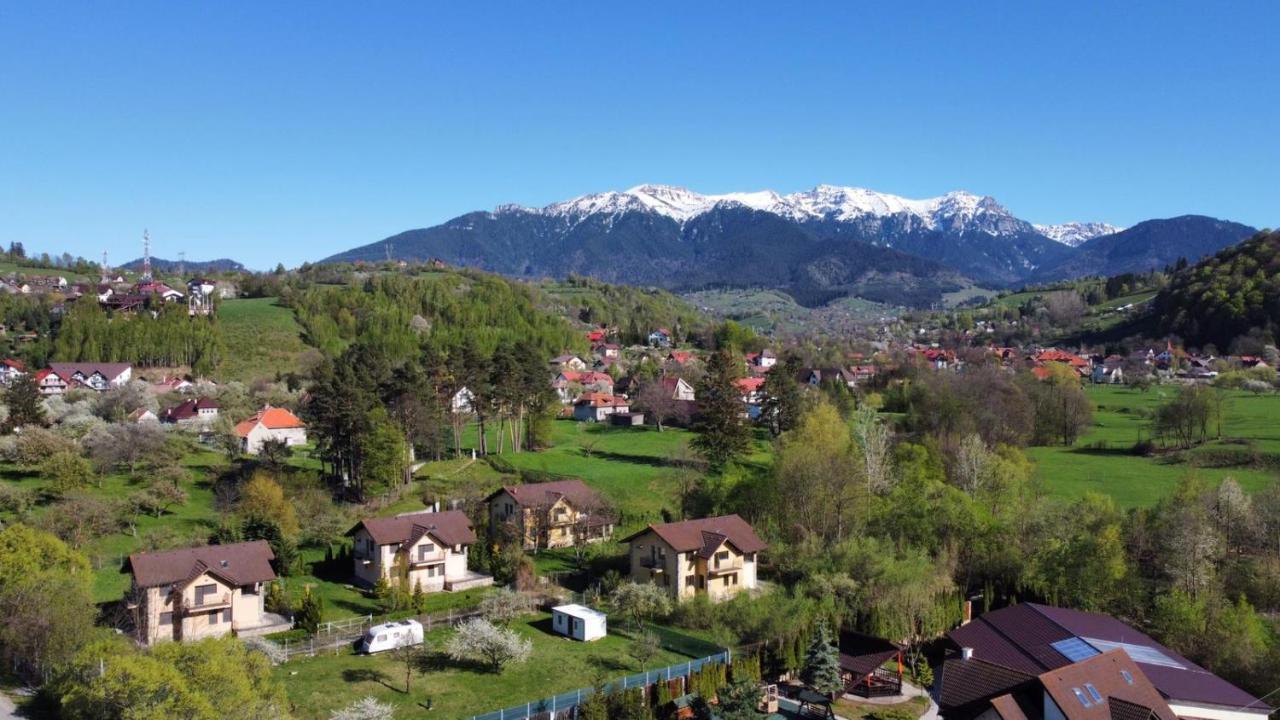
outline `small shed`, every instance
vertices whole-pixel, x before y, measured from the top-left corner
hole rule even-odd
[[[612,425],[619,426],[643,426],[645,419],[645,414],[642,412],[628,412],[624,413],[616,413],[610,416],[610,421]]]
[[[602,638],[607,634],[606,614],[578,604],[569,604],[552,608],[552,625],[555,632],[582,641],[590,641]]]

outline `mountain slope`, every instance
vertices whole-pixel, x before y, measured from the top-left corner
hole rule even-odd
[[[246,270],[245,266],[238,262],[227,258],[222,258],[206,261],[193,261],[189,260],[181,262],[187,272],[237,272]],[[178,268],[180,261],[168,260],[152,257],[151,262],[152,267],[156,272],[167,273],[174,273]],[[121,265],[125,270],[140,271],[143,264],[142,258],[138,258]]]
[[[1190,345],[1216,344],[1221,352],[1226,352],[1234,339],[1256,328],[1273,337],[1280,336],[1280,231],[1260,232],[1243,242],[1221,251],[1215,255],[1175,273],[1167,286],[1153,300],[1151,313],[1160,332],[1179,335]]]
[[[1116,233],[1124,229],[1107,223],[1089,222],[1069,222],[1067,223],[1046,225],[1040,224],[1033,225],[1036,231],[1052,240],[1071,247],[1076,247],[1096,237]]]
[[[918,305],[936,302],[943,294],[978,282],[997,287],[1108,270],[1143,270],[1163,266],[1180,256],[1199,257],[1247,234],[1230,237],[1243,225],[1231,228],[1180,218],[1170,226],[1136,228],[1098,236],[1112,227],[1095,222],[1038,227],[1013,215],[993,198],[959,191],[928,199],[911,199],[864,189],[824,185],[788,195],[767,191],[706,195],[671,186],[643,185],[621,192],[595,193],[538,208],[504,205],[491,212],[472,212],[431,228],[413,230],[327,258],[324,262],[381,261],[391,252],[396,259],[426,260],[432,258],[510,275],[563,277],[572,272],[616,283],[651,285],[677,291],[722,287],[759,287],[784,290],[807,306],[850,294],[888,303]],[[1090,237],[1077,249],[1069,244]]]
[[[1045,281],[1092,275],[1113,275],[1161,268],[1176,263],[1179,258],[1185,258],[1192,262],[1238,242],[1256,232],[1255,228],[1236,223],[1198,215],[1186,215],[1173,218],[1145,221],[1123,231],[1094,238],[1080,245],[1075,254],[1056,264],[1047,266],[1032,274],[1030,280]]]

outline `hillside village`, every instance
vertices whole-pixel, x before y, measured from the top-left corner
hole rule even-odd
[[[362,702],[386,718],[431,705],[449,717],[797,717],[1092,718],[1105,711],[1173,718],[1262,719],[1273,711],[1263,696],[1277,666],[1275,567],[1280,488],[1272,471],[1280,443],[1267,429],[1276,405],[1276,348],[1222,355],[1162,338],[1143,342],[997,345],[986,333],[909,332],[826,339],[827,349],[705,317],[660,315],[639,301],[611,323],[590,322],[535,287],[441,264],[373,266],[158,280],[148,274],[89,292],[28,273],[13,297],[35,297],[48,312],[48,358],[19,343],[0,367],[7,435],[0,439],[0,605],[9,613],[0,626],[12,679],[73,718],[132,683],[74,669],[122,667],[194,652],[243,664],[258,683],[277,684],[251,701],[273,716],[336,717]],[[303,350],[233,377],[221,362],[167,363],[153,342],[137,357],[119,334],[213,348],[220,355],[261,352],[262,338],[233,327],[248,309],[278,314]],[[1095,461],[1126,480],[1081,492],[1068,478]]]

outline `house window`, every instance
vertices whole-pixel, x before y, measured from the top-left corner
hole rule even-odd
[[[696,576],[692,575],[687,575],[685,581],[687,587],[694,587],[696,584]]]
[[[173,621],[173,612],[162,612],[159,616],[159,625],[164,626],[172,625]]]
[[[419,560],[424,561],[431,554],[435,552],[436,548],[433,543],[424,543],[419,546]]]
[[[196,587],[195,602],[197,606],[205,604],[208,600],[216,595],[217,587],[215,584],[207,584]]]

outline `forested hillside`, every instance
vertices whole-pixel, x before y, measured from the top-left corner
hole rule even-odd
[[[659,327],[668,328],[679,335],[692,335],[711,326],[711,321],[686,301],[664,290],[609,284],[587,277],[572,275],[562,282],[546,282],[541,286],[549,298],[551,307],[566,317],[594,325],[602,325],[617,329],[619,333],[617,340],[625,344],[643,343],[652,330]]]
[[[1153,312],[1162,331],[1180,336],[1190,345],[1214,344],[1225,351],[1236,338],[1252,334],[1274,338],[1280,333],[1280,231],[1264,231],[1197,264],[1175,273],[1168,286],[1154,299]]]

